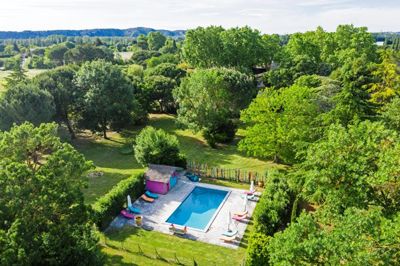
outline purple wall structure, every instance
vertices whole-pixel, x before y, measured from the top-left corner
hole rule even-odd
[[[158,182],[156,181],[146,180],[146,190],[148,190],[151,192],[159,194],[167,194],[169,190],[169,183]]]

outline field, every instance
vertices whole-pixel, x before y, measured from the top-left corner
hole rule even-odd
[[[152,231],[148,231],[131,228],[126,229],[101,235],[102,252],[106,255],[107,264],[112,265],[166,265],[176,262],[175,253],[180,263],[187,265],[193,265],[193,259],[200,265],[240,265],[243,260],[247,244],[248,232],[245,236],[239,249],[235,250],[185,239]],[[128,139],[134,136],[142,129],[138,127],[122,134],[114,133],[109,133],[110,141],[88,135],[82,135],[73,142],[74,146],[85,155],[87,159],[92,160],[99,171],[105,172],[103,176],[90,178],[88,188],[84,191],[86,201],[90,204],[106,193],[121,180],[138,171],[142,171],[143,167],[135,161],[133,154],[125,155],[120,153]],[[274,167],[282,167],[271,162],[247,157],[236,150],[235,145],[229,145],[216,149],[209,148],[199,134],[194,134],[190,131],[178,129],[175,123],[175,117],[168,115],[151,115],[149,125],[157,128],[161,128],[172,134],[176,135],[180,143],[181,150],[189,159],[211,165],[232,168],[253,169],[261,172]],[[245,188],[249,186],[225,181],[205,180],[205,182],[234,187]],[[138,243],[144,253],[139,255]]]

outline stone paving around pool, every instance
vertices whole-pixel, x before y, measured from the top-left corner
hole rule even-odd
[[[232,214],[235,212],[239,212],[243,211],[244,205],[244,190],[237,189],[201,183],[194,183],[190,181],[185,177],[180,177],[176,186],[165,195],[159,195],[159,198],[153,203],[147,203],[139,199],[133,203],[134,207],[141,208],[143,219],[143,227],[149,230],[153,230],[168,234],[172,234],[169,229],[170,224],[165,222],[169,217],[193,189],[197,186],[221,190],[225,190],[231,192],[226,200],[223,204],[209,228],[208,231],[204,232],[188,228],[188,232],[185,238],[191,239],[227,247],[232,248],[238,248],[248,223],[249,219],[239,222],[232,220],[231,229],[237,228],[238,232],[236,240],[232,243],[226,243],[221,240],[222,233],[226,231],[228,226],[228,222],[229,210]],[[125,226],[135,226],[133,220],[128,220],[118,215],[110,225],[110,229],[116,229]],[[253,214],[256,202],[248,200],[247,207],[249,218]]]

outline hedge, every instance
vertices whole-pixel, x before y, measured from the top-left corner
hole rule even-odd
[[[271,172],[268,176],[264,191],[257,205],[253,215],[254,223],[254,228],[249,238],[249,244],[246,253],[246,265],[251,265],[255,266],[262,265],[269,265],[269,260],[268,243],[272,236],[279,230],[283,230],[290,221],[290,217],[293,198],[293,194],[288,185],[285,175],[283,173],[275,172]]]
[[[142,193],[143,195],[145,187],[144,182],[144,173],[139,173],[121,181],[116,185],[105,195],[99,199],[94,203],[92,207],[93,211],[93,219],[95,224],[102,230],[108,227],[112,220],[119,214],[127,200],[127,195],[129,195],[134,199],[138,198]]]

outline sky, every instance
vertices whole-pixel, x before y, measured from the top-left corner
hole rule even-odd
[[[2,0],[0,6],[0,31],[44,30],[61,29],[128,28],[141,26],[159,29],[190,29],[198,26],[219,25],[226,27],[232,27],[248,25],[259,30],[264,33],[289,33],[312,30],[321,25],[325,30],[332,31],[340,24],[353,24],[357,26],[367,26],[370,31],[400,31],[400,0]]]

